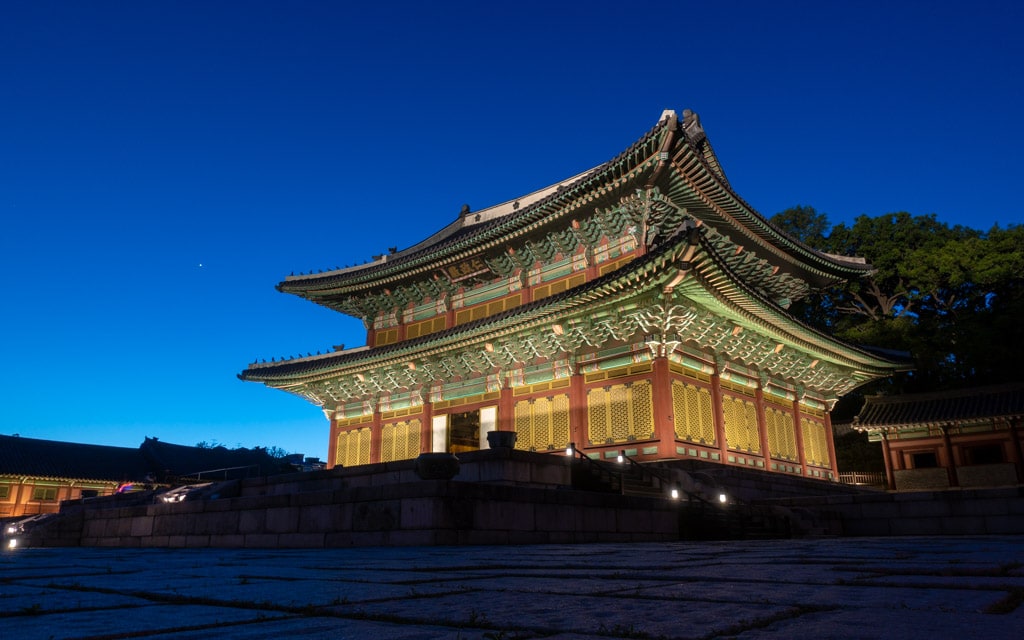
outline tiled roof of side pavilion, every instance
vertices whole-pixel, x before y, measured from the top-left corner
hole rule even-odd
[[[985,422],[996,420],[1024,417],[1024,381],[991,386],[949,391],[891,396],[874,396],[866,398],[865,404],[853,422],[855,428],[868,431]]]
[[[137,448],[116,447],[45,440],[15,436],[0,435],[0,475],[11,476],[27,476],[43,478],[105,481],[142,481],[153,469]]]

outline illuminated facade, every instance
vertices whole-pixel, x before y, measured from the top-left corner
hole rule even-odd
[[[837,396],[904,365],[839,341],[802,324],[785,309],[813,289],[869,273],[863,260],[818,253],[776,230],[733,192],[695,114],[666,111],[655,127],[618,156],[596,168],[526,196],[476,212],[465,207],[457,220],[418,244],[355,267],[287,278],[278,289],[364,320],[368,346],[309,357],[251,364],[239,377],[297,394],[322,407],[330,421],[329,464],[352,465],[411,458],[422,452],[485,449],[488,430],[516,430],[518,449],[559,452],[571,443],[591,457],[614,457],[622,450],[639,460],[694,459],[816,478],[833,478],[835,457],[828,412]]]

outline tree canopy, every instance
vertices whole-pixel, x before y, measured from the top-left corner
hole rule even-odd
[[[797,206],[776,214],[770,221],[782,230],[811,247],[832,254],[864,257],[874,268],[872,275],[817,292],[793,305],[792,311],[809,323],[851,343],[911,352],[916,369],[884,383],[892,391],[930,391],[1016,380],[1024,376],[1017,370],[1024,358],[1024,232],[1023,225],[995,226],[987,232],[940,222],[934,214],[916,216],[903,211],[874,217],[861,215],[851,224],[829,225],[827,215],[807,206]]]

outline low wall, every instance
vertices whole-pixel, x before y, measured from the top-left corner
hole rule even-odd
[[[972,489],[894,493],[877,492],[821,497],[793,498],[772,501],[772,504],[813,513],[831,534],[850,536],[933,535],[1024,534],[1024,486],[988,489]]]
[[[680,503],[657,498],[569,490],[571,464],[568,458],[506,450],[474,452],[463,456],[459,474],[452,480],[419,480],[412,461],[406,461],[222,483],[209,488],[203,500],[96,509],[101,503],[69,505],[61,519],[26,542],[35,546],[204,547],[339,547],[343,546],[507,544],[677,540],[680,536]]]

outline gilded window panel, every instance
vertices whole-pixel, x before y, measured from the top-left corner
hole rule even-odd
[[[420,452],[420,438],[421,424],[419,419],[386,424],[382,426],[381,449],[381,462],[387,462],[415,458]]]
[[[520,401],[514,406],[514,418],[517,434],[516,448],[526,450],[535,450],[540,451],[565,448],[569,442],[569,403],[568,394],[551,397]]]
[[[830,463],[826,433],[824,424],[817,421],[804,418],[801,422],[803,431],[804,441],[804,452],[806,460],[810,464],[818,466],[829,467]]]
[[[675,434],[677,438],[701,444],[715,445],[715,436],[712,400],[710,392],[706,388],[674,380],[672,384],[673,416]]]
[[[760,453],[760,442],[758,430],[756,405],[751,401],[746,399],[723,394],[722,405],[725,422],[726,440],[728,448],[753,453]]]
[[[368,427],[360,429],[353,429],[339,433],[336,448],[336,463],[346,467],[370,463],[370,451],[371,429]]]
[[[765,415],[768,433],[769,451],[772,457],[790,460],[796,460],[798,456],[795,440],[795,433],[793,417],[790,413],[770,406],[766,406]]]
[[[646,380],[639,380],[634,382],[588,390],[588,436],[591,444],[600,444],[652,438],[654,429],[653,408],[651,397],[651,383]]]
[[[517,402],[514,407],[514,427],[517,434],[516,441],[516,449],[529,450],[534,447],[534,439],[531,405],[530,400]]]

